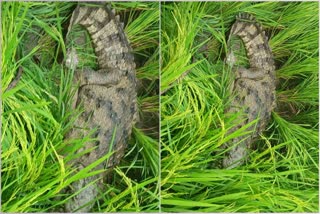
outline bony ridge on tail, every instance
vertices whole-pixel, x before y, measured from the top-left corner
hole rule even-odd
[[[75,122],[74,127],[67,135],[65,139],[81,138],[88,135],[92,130],[97,129],[93,137],[98,140],[95,142],[90,142],[86,143],[84,148],[79,149],[78,152],[94,148],[92,151],[82,156],[73,162],[73,165],[79,169],[85,168],[92,163],[106,155],[110,149],[115,153],[108,159],[107,163],[102,163],[95,168],[95,170],[102,169],[105,167],[110,168],[118,164],[123,155],[134,124],[137,119],[137,103],[136,84],[135,65],[131,47],[124,32],[123,25],[108,4],[106,5],[100,3],[87,5],[79,3],[72,15],[68,31],[69,35],[74,25],[80,25],[86,29],[89,33],[95,50],[99,67],[97,71],[87,68],[75,70],[74,81],[79,84],[78,90],[73,99],[74,107],[81,105],[84,111]],[[92,202],[97,198],[99,186],[102,182],[106,174],[98,174],[72,183],[71,186],[70,194],[74,194],[85,187],[88,187],[68,201],[65,207],[65,212],[89,212],[93,206]],[[78,60],[75,50],[71,48],[67,57],[66,64],[70,69],[76,69]]]
[[[253,131],[248,135],[242,136],[231,140],[222,146],[223,149],[228,149],[227,155],[222,162],[223,167],[229,169],[234,168],[243,164],[254,141],[265,128],[270,119],[272,110],[274,109],[276,104],[275,87],[275,73],[274,58],[270,47],[268,43],[268,39],[262,27],[253,16],[247,13],[240,13],[237,17],[235,22],[232,26],[228,40],[228,47],[231,47],[231,41],[232,37],[239,37],[242,41],[244,45],[249,63],[249,68],[241,67],[235,65],[237,61],[234,50],[230,49],[226,59],[227,64],[231,66],[233,72],[235,77],[232,92],[235,96],[235,99],[231,101],[231,106],[225,111],[228,113],[235,113],[244,110],[244,114],[240,118],[240,123],[230,129],[229,133],[233,132],[253,121],[259,118],[255,126],[251,126],[247,131]]]

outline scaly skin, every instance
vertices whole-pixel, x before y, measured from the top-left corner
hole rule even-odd
[[[236,60],[232,50],[231,49],[227,57],[227,63],[231,66],[235,76],[234,86],[232,92],[236,95],[235,99],[231,102],[231,106],[227,111],[227,113],[235,113],[241,111],[244,107],[244,113],[239,119],[240,123],[229,131],[230,134],[256,119],[259,118],[257,124],[248,128],[247,131],[254,131],[249,135],[247,135],[236,138],[226,143],[223,147],[225,149],[231,147],[227,154],[227,157],[223,159],[222,167],[230,169],[239,166],[244,163],[248,155],[249,149],[254,141],[265,128],[270,118],[272,110],[274,109],[276,104],[275,99],[275,69],[273,56],[266,36],[260,24],[256,22],[255,18],[250,15],[245,13],[238,16],[236,21],[232,26],[228,42],[228,46],[230,46],[231,37],[235,36],[240,37],[245,47],[250,66],[250,68],[238,67],[234,66]]]
[[[111,9],[105,5],[97,4],[90,6],[84,6],[78,5],[74,11],[71,18],[68,33],[69,34],[73,26],[78,24],[87,29],[91,37],[95,50],[99,66],[98,72],[88,68],[75,71],[74,83],[79,83],[78,93],[74,97],[73,106],[83,105],[84,111],[76,121],[72,130],[66,137],[68,139],[81,138],[88,135],[93,129],[97,129],[94,135],[98,140],[95,142],[90,142],[86,143],[84,148],[79,149],[77,153],[97,146],[94,150],[74,161],[73,164],[79,169],[84,168],[107,154],[110,150],[115,152],[108,161],[99,165],[95,169],[111,168],[118,164],[123,155],[134,124],[137,119],[137,99],[136,88],[135,65],[134,60],[129,43],[123,29],[123,25]],[[86,205],[89,201],[94,201],[98,195],[99,183],[103,182],[104,174],[98,174],[72,183],[70,194],[75,193],[92,182],[97,181],[67,202],[65,209],[66,212],[88,212],[93,208],[93,203]],[[73,62],[71,58],[77,58],[73,49],[69,54],[65,64],[71,69],[76,68],[77,62]]]

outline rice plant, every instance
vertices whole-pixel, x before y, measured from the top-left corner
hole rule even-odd
[[[1,97],[2,103],[1,114],[1,212],[40,212],[59,211],[70,197],[63,191],[71,182],[97,172],[91,170],[95,164],[106,159],[108,155],[95,163],[90,167],[75,174],[70,161],[75,158],[74,151],[85,143],[92,140],[92,136],[87,136],[83,139],[73,139],[67,143],[74,145],[72,148],[66,148],[65,136],[71,128],[81,109],[71,110],[71,101],[76,89],[72,83],[73,73],[64,66],[64,61],[66,54],[65,36],[68,26],[68,21],[76,4],[75,2],[3,2],[1,6],[2,18],[2,70]],[[114,169],[111,183],[106,184],[106,190],[100,194],[94,210],[99,212],[114,211],[157,211],[159,206],[158,177],[159,172],[158,161],[158,95],[157,91],[158,83],[158,71],[159,5],[155,2],[111,2],[112,6],[121,17],[121,21],[125,22],[125,29],[134,51],[137,66],[137,78],[140,83],[139,96],[140,121],[136,126],[124,157],[120,165]],[[95,67],[95,57],[89,46],[80,50],[87,60],[82,63],[87,66]],[[15,79],[21,67],[23,72],[20,79]],[[69,149],[67,154],[62,153]]]
[[[164,2],[161,5],[161,166],[161,207],[163,212],[319,212],[318,189],[318,151],[318,50],[318,4],[313,2]],[[231,139],[243,135],[243,129],[228,134],[229,129],[238,122],[237,115],[226,115],[225,110],[233,97],[230,91],[232,80],[230,71],[224,62],[227,50],[226,43],[231,26],[240,12],[246,12],[254,15],[266,31],[276,62],[277,90],[277,108],[273,111],[271,120],[267,129],[256,142],[246,164],[231,170],[221,168],[219,164],[227,152],[220,147]]]

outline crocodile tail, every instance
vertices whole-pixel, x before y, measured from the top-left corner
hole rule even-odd
[[[273,69],[273,64],[274,64],[272,52],[270,47],[268,43],[268,39],[262,27],[251,14],[247,13],[241,13],[236,17],[236,21],[233,25],[231,29],[229,38],[234,35],[240,37],[244,44],[246,49],[248,58],[251,66],[252,67],[260,68],[265,70],[269,70]]]
[[[115,69],[121,71],[129,71],[129,73],[135,69],[135,65],[131,47],[128,40],[123,28],[124,24],[120,22],[120,17],[115,15],[115,10],[111,10],[110,5],[107,5],[102,7],[101,4],[93,4],[93,5],[84,6],[78,5],[74,11],[70,20],[70,24],[68,30],[68,35],[71,30],[73,26],[79,24],[86,28],[90,35],[92,40],[100,69]],[[125,59],[127,63],[121,62]]]

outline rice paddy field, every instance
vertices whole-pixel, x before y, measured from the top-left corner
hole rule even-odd
[[[161,54],[162,60],[161,75],[161,207],[163,212],[319,212],[319,194],[318,171],[319,167],[318,104],[318,71],[319,35],[318,2],[163,2],[161,9]],[[226,42],[232,25],[240,12],[246,12],[255,16],[265,30],[275,59],[277,81],[276,85],[277,107],[272,113],[272,117],[266,130],[256,142],[246,164],[230,170],[222,169],[219,164],[227,152],[220,147],[231,139],[244,135],[244,130],[238,130],[229,135],[227,131],[237,124],[237,115],[226,115],[225,111],[232,98],[230,91],[232,81],[229,69],[224,62],[227,50]]]
[[[68,27],[68,21],[77,3],[65,2],[3,2],[1,6],[2,42],[2,82],[1,175],[1,212],[44,212],[59,211],[71,196],[62,192],[72,182],[94,174],[93,165],[75,174],[69,162],[77,157],[73,152],[61,156],[61,151],[68,149],[64,137],[70,130],[81,109],[71,110],[71,98],[75,92],[72,82],[73,73],[64,66],[63,60],[66,53],[67,45],[64,38]],[[159,4],[155,2],[141,2],[117,3],[113,2],[112,6],[121,17],[121,21],[125,23],[125,31],[134,51],[136,66],[136,73],[139,84],[138,97],[140,120],[134,129],[133,134],[121,163],[113,170],[111,182],[105,185],[106,190],[99,195],[94,211],[100,212],[125,211],[157,211],[159,204],[159,167],[158,125],[159,105],[158,89],[159,53]],[[80,61],[79,66],[88,66],[94,68],[98,65],[91,45],[89,41],[84,47],[78,47]],[[21,78],[14,88],[6,89],[15,76],[20,66],[23,70]],[[77,148],[85,142],[93,141],[91,136],[81,139],[75,139],[68,143]],[[81,29],[75,29],[74,40]]]
[[[120,164],[112,170],[110,182],[106,183],[94,203],[93,212],[319,212],[319,19],[318,2],[160,2],[110,2],[124,24],[124,30],[132,46],[136,67],[139,118]],[[65,205],[72,196],[64,191],[73,182],[98,173],[94,167],[108,158],[110,154],[78,172],[70,163],[79,157],[74,151],[85,143],[95,141],[91,135],[67,141],[65,137],[72,128],[82,108],[72,109],[72,97],[77,91],[72,82],[74,73],[64,65],[69,45],[66,41],[69,19],[78,2],[1,2],[1,212],[62,212]],[[266,129],[255,142],[246,163],[233,169],[223,169],[220,163],[228,152],[220,147],[232,139],[246,134],[242,129],[231,133],[227,132],[238,123],[238,114],[231,115],[224,113],[233,98],[231,93],[232,81],[232,71],[224,61],[228,52],[227,43],[228,35],[236,17],[241,12],[251,13],[265,30],[274,56],[276,71],[276,106]],[[74,28],[71,39],[76,41],[80,35],[86,35],[86,42],[76,48],[81,60],[79,66],[97,69],[98,65],[90,37],[83,28]],[[75,147],[67,148],[71,143]]]

